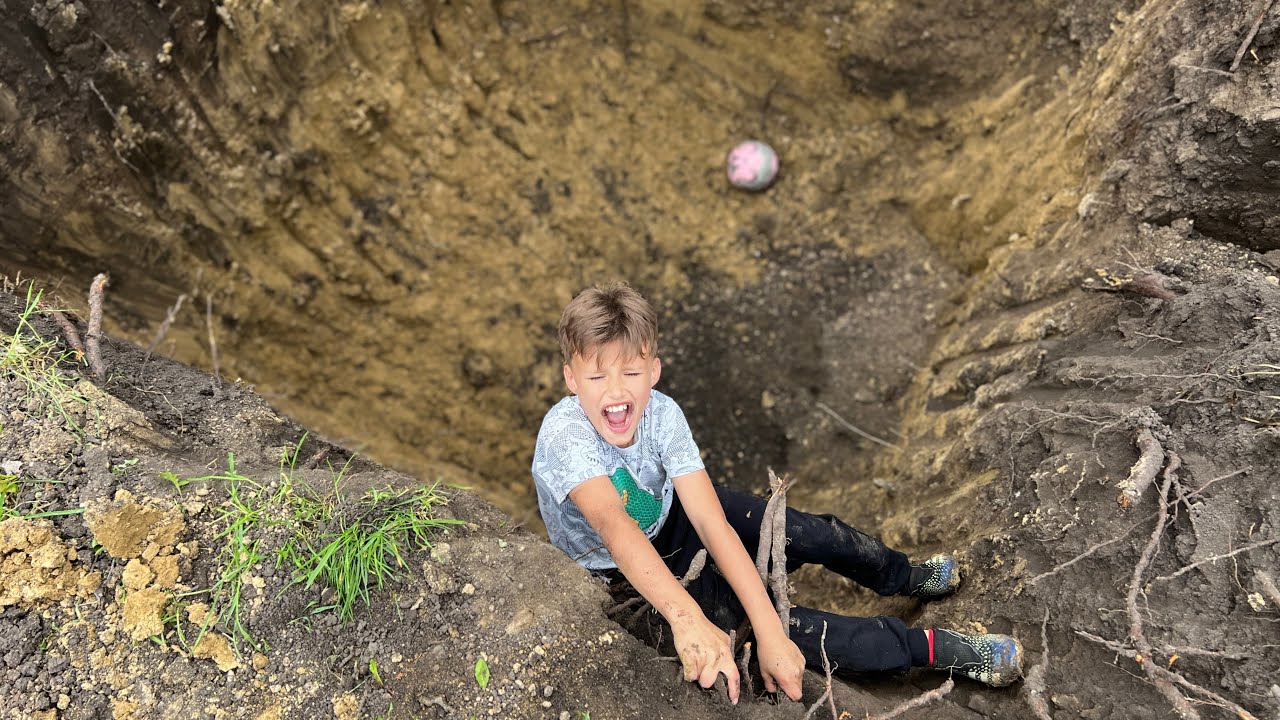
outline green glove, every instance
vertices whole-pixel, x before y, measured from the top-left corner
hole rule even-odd
[[[649,493],[638,486],[635,480],[625,468],[618,468],[610,479],[622,498],[628,515],[634,519],[642,530],[647,530],[655,524],[661,516],[662,502]]]

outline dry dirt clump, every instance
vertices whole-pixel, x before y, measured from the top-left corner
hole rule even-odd
[[[101,573],[87,571],[75,565],[76,553],[74,548],[60,539],[48,520],[30,520],[14,517],[0,522],[0,608],[11,606],[35,606],[61,601],[74,596],[88,596],[96,591],[101,581]]]

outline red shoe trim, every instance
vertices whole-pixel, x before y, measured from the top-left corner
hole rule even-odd
[[[926,629],[926,633],[928,642],[928,660],[929,666],[933,666],[935,662],[934,629]]]

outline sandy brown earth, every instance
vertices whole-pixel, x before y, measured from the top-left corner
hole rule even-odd
[[[90,276],[108,270],[109,379],[99,384],[116,426],[82,439],[29,418],[12,384],[0,443],[27,491],[86,512],[6,534],[35,590],[4,611],[4,670],[14,683],[4,711],[21,716],[72,701],[103,713],[315,713],[521,716],[633,717],[642,712],[718,716],[726,708],[671,680],[672,669],[602,616],[603,592],[540,541],[526,466],[541,412],[562,394],[552,326],[572,292],[594,280],[624,275],[656,300],[663,317],[664,388],[684,404],[716,480],[759,491],[767,465],[799,477],[793,505],[842,515],[912,554],[959,550],[970,578],[956,598],[927,606],[881,600],[811,568],[796,574],[797,600],[834,609],[1018,634],[1041,667],[1049,713],[1058,718],[1159,718],[1177,715],[1144,666],[1180,672],[1183,717],[1275,716],[1280,710],[1280,607],[1263,579],[1277,576],[1275,473],[1280,469],[1280,239],[1275,221],[1277,14],[1269,3],[1204,0],[920,4],[901,2],[344,3],[4,3],[0,48],[0,270],[38,278],[60,305],[82,309]],[[443,476],[484,496],[456,492],[447,512],[468,523],[446,537],[452,554],[380,599],[362,626],[290,624],[310,601],[265,572],[250,622],[272,645],[256,669],[252,653],[190,661],[151,640],[131,641],[179,585],[201,588],[216,571],[216,517],[188,511],[157,472],[208,474],[231,452],[263,480],[279,475],[279,450],[299,439],[311,427],[335,460],[358,450],[367,483],[413,484]],[[184,516],[183,531],[149,558],[94,551],[89,500],[128,504],[122,488],[149,514]],[[764,194],[737,193],[722,181],[724,149],[746,135],[772,141],[784,161],[780,181]],[[1027,718],[1038,682],[995,693],[964,682],[934,715]],[[937,685],[935,676],[841,684],[841,706],[855,716]],[[1116,501],[1146,431],[1159,446],[1155,483],[1125,510]],[[481,698],[471,670],[479,653],[523,667]],[[368,659],[398,654],[409,684],[368,682]],[[180,293],[188,297],[145,372],[137,358]],[[213,369],[212,333],[221,374],[257,388],[202,377],[165,357]],[[525,662],[537,644],[564,654],[561,663]],[[1161,525],[1157,495],[1168,477],[1169,515]],[[769,717],[797,710],[764,706],[742,711]]]

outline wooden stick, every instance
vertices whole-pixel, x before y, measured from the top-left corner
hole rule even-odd
[[[110,282],[107,273],[99,273],[92,281],[89,293],[89,304],[90,308],[86,338],[87,357],[92,375],[99,380],[105,380],[107,371],[101,358],[100,343],[104,288]]]

